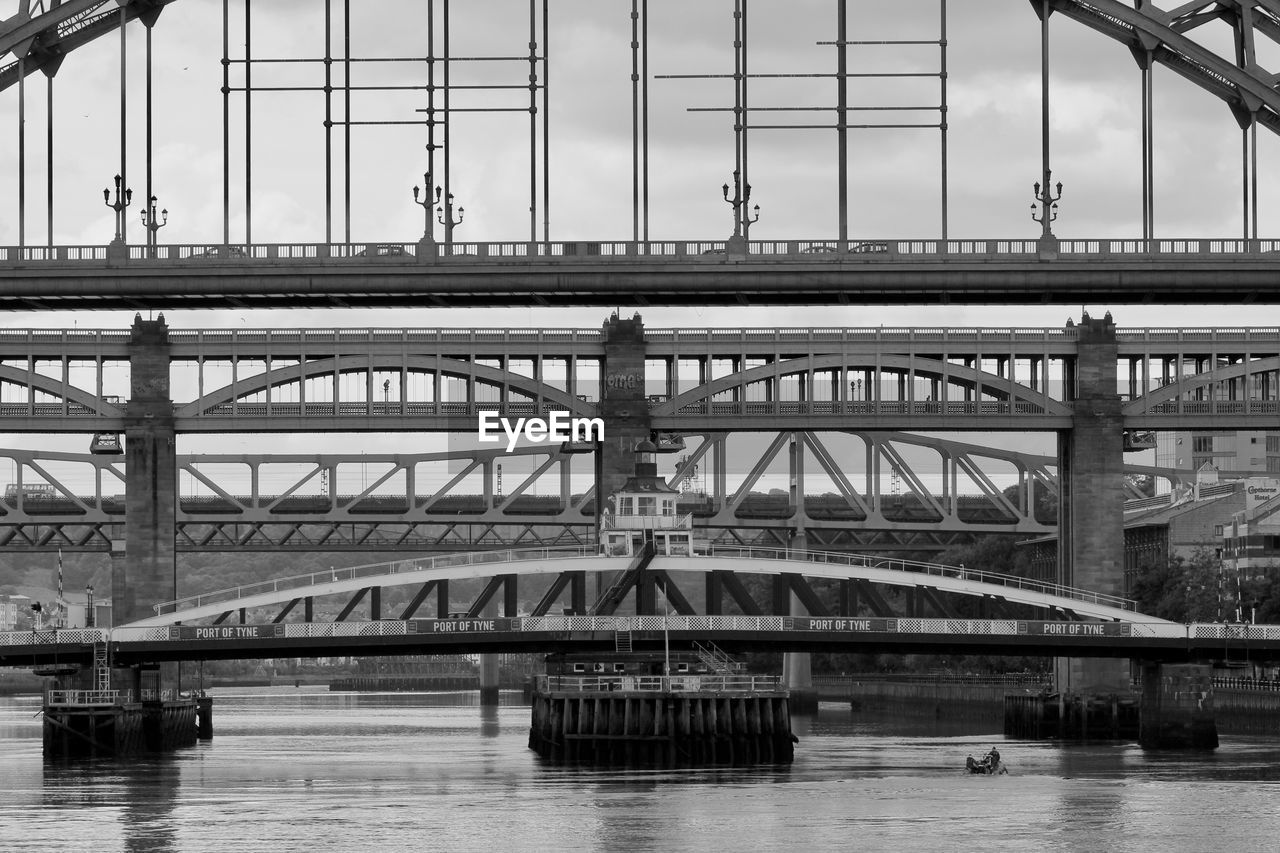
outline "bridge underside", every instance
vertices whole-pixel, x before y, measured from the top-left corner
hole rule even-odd
[[[1192,304],[1280,303],[1280,263],[1271,257],[1226,255],[1206,260],[1107,257],[1090,261],[986,260],[978,263],[899,260],[893,263],[837,262],[772,263],[745,257],[737,261],[677,263],[418,264],[404,263],[361,264],[340,259],[333,264],[306,266],[222,262],[212,268],[165,268],[148,262],[86,268],[54,264],[5,266],[5,286],[0,305],[5,310],[120,310],[395,307],[399,308],[541,306],[591,307],[644,306],[747,306],[858,304],[936,305],[941,304],[1145,304],[1158,292],[1164,302]]]

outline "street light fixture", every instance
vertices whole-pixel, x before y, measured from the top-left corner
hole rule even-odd
[[[1050,173],[1046,172],[1046,184],[1042,194],[1040,182],[1034,183],[1034,196],[1036,201],[1031,204],[1031,216],[1034,221],[1042,224],[1044,237],[1052,237],[1051,223],[1057,219],[1058,213],[1058,201],[1062,195],[1063,186],[1060,181],[1055,184],[1056,196],[1049,188],[1047,182]],[[1036,210],[1040,211],[1038,216]]]
[[[167,224],[168,213],[166,208],[160,211],[161,221],[157,221],[157,214],[156,209],[157,197],[153,195],[149,198],[148,207],[141,211],[141,220],[147,231],[147,243],[149,256],[155,257],[157,241],[156,232]]]
[[[434,198],[432,197],[431,176],[429,172],[423,175],[425,188],[416,185],[412,188],[415,203],[424,208],[425,218],[424,234],[421,242],[427,245],[434,245],[434,230],[431,211],[439,207],[435,220],[444,226],[444,243],[449,246],[452,242],[452,232],[454,227],[462,223],[464,214],[464,207],[458,207],[456,220],[453,215],[454,197],[452,193],[445,194],[441,186],[434,187]]]
[[[463,223],[464,209],[460,205],[457,209],[458,213],[456,221],[453,216],[454,197],[452,193],[444,194],[444,201],[438,212],[437,221],[444,225],[445,231],[445,245],[451,245],[453,241],[453,228]],[[440,187],[436,187],[436,203],[440,203],[442,191]]]
[[[733,176],[733,196],[729,194],[729,184],[722,185],[722,192],[725,202],[731,205],[734,225],[733,240],[737,242],[748,238],[750,225],[759,220],[760,208],[758,204],[752,208],[755,217],[747,217],[745,208],[751,197],[751,184],[741,184],[740,172],[734,169]]]
[[[92,584],[86,585],[86,604],[85,627],[90,628],[95,627],[95,611],[94,588]]]
[[[434,228],[433,219],[431,214],[436,202],[431,200],[431,177],[429,172],[423,175],[426,192],[420,200],[419,195],[423,187],[415,185],[412,189],[415,203],[424,208],[424,221],[425,219],[423,242],[427,244],[434,244]],[[439,191],[438,189],[436,194],[438,202]]]
[[[111,201],[111,192],[109,188],[104,189],[104,203],[115,211],[116,217],[114,242],[122,243],[124,239],[124,210],[131,204],[132,190],[125,187],[122,201],[121,194],[122,177],[118,174],[114,176],[115,194],[115,202]]]

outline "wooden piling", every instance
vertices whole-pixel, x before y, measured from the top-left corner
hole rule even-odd
[[[786,695],[709,695],[652,691],[629,693],[618,691],[580,692],[550,692],[535,690],[532,706],[529,746],[545,759],[569,762],[671,766],[693,766],[710,763],[746,764],[792,762],[794,754]]]

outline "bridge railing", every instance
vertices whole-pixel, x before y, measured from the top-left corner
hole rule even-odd
[[[300,592],[333,583],[454,567],[558,558],[594,556],[599,552],[596,545],[551,547],[460,553],[327,570],[262,582],[188,597],[155,605],[154,609],[157,615],[204,606],[224,603],[234,606],[235,602],[252,596],[275,592],[296,590]]]
[[[1192,624],[1141,621],[1052,623],[1012,619],[991,620],[902,617],[813,617],[718,615],[674,616],[555,616],[403,620],[310,623],[300,622],[242,625],[193,625],[114,628],[103,632],[114,643],[147,643],[201,640],[209,641],[378,637],[491,635],[495,633],[552,634],[562,639],[573,634],[611,635],[616,632],[646,632],[658,637],[663,631],[696,633],[823,632],[858,634],[885,634],[1034,637],[1084,635],[1154,639],[1204,639],[1245,641],[1256,640],[1280,641],[1280,625]],[[69,631],[59,635],[59,646],[69,651],[92,644],[83,632]],[[31,644],[31,632],[0,632],[0,645]]]
[[[94,628],[43,628],[38,630],[0,632],[0,645],[46,645],[67,643],[72,644],[91,644],[109,641],[109,630]]]
[[[993,584],[1137,612],[1137,603],[1130,599],[1017,576],[957,566],[838,552],[812,551],[793,549],[714,545],[707,550],[707,557],[744,557],[749,559],[794,560],[845,566],[883,569]]]
[[[437,243],[432,254],[419,257],[418,242],[221,244],[213,243],[147,245],[130,243],[121,254],[105,245],[0,246],[0,265],[89,262],[146,263],[183,266],[209,264],[314,264],[334,261],[357,264],[465,263],[469,262],[566,263],[634,262],[637,258],[717,263],[728,258],[725,240],[627,241],[582,241],[510,241]],[[816,263],[882,263],[900,260],[993,258],[1022,260],[1039,256],[1038,239],[865,239],[839,240],[822,238],[801,240],[755,240],[747,242],[747,255],[761,259],[807,260]],[[1087,258],[1260,256],[1280,249],[1280,239],[1188,238],[1134,239],[1084,238],[1059,240],[1059,254],[1075,259]]]
[[[114,705],[132,702],[132,691],[126,690],[50,690],[45,693],[45,704],[50,705],[75,706]]]
[[[782,682],[780,676],[752,675],[706,675],[657,676],[616,675],[612,676],[568,676],[538,675],[535,680],[538,689],[543,692],[669,692],[693,691],[731,693],[763,693],[778,692],[782,690]]]

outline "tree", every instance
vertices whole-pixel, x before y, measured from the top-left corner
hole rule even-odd
[[[1146,615],[1178,622],[1198,622],[1213,621],[1220,618],[1219,583],[1221,575],[1218,560],[1207,548],[1201,547],[1195,550],[1189,560],[1178,554],[1141,568],[1133,586],[1132,593],[1140,612]]]

